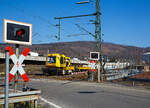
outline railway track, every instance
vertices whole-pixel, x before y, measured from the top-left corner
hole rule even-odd
[[[70,75],[62,75],[64,76],[60,75],[44,75],[41,73],[42,74],[37,73],[39,74],[30,75],[30,78],[39,78],[48,79],[52,79],[65,80],[86,80],[88,77],[88,72],[86,71],[82,72],[75,72]]]

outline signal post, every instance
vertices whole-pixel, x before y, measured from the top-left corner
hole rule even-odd
[[[19,57],[19,46],[20,44],[25,45],[32,45],[32,25],[30,24],[25,23],[21,22],[15,21],[4,19],[4,42],[7,43],[16,44],[16,56]],[[16,74],[14,78],[14,91],[16,92],[17,87],[17,83],[18,75]]]
[[[6,72],[5,70],[6,77],[6,81],[5,86],[6,84],[5,91],[5,102],[2,100],[4,100],[4,96],[3,95],[1,96],[0,94],[0,104],[5,104],[5,108],[7,108],[9,107],[9,103],[14,103],[14,108],[16,107],[15,104],[17,102],[25,101],[29,101],[34,100],[35,104],[37,103],[36,100],[37,100],[39,96],[37,95],[41,93],[41,91],[37,91],[25,92],[17,92],[17,85],[18,77],[17,73],[20,73],[24,81],[24,87],[26,84],[29,80],[21,64],[22,64],[25,58],[29,52],[29,50],[30,49],[26,48],[25,49],[19,57],[19,45],[32,45],[32,24],[25,23],[21,22],[4,19],[4,33],[3,40],[5,43],[14,44],[16,45],[16,55],[15,55],[11,46],[6,47],[6,67],[5,66]],[[9,89],[9,82],[10,82],[13,77],[14,79],[14,93],[12,90],[12,93],[8,93]],[[12,68],[9,73],[9,57],[11,58],[14,64],[13,68]],[[36,104],[35,106],[37,106]]]

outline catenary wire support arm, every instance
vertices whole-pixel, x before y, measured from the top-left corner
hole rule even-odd
[[[95,16],[96,14],[97,13],[93,13],[91,14],[80,15],[72,16],[60,17],[56,17],[53,19],[58,19],[59,20],[59,24],[57,26],[59,27],[58,36],[58,40],[60,40],[61,30],[61,21],[62,19],[73,18],[82,17],[91,16]]]
[[[56,17],[53,19],[61,19],[72,18],[83,17],[90,16],[94,16],[98,13],[94,13],[90,14],[80,15],[72,16],[60,17]]]

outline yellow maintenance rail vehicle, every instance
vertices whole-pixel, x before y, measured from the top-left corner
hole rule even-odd
[[[76,69],[73,68],[75,67],[71,65],[71,59],[70,57],[66,57],[64,54],[48,54],[46,60],[46,66],[43,70],[43,73],[47,75],[49,74],[50,75],[55,75],[53,74],[58,75],[63,75],[72,73],[72,71]]]
[[[62,75],[71,74],[73,72],[86,71],[90,69],[91,68],[87,65],[89,64],[77,63],[73,63],[71,62],[71,58],[64,55],[65,54],[61,54],[55,53],[57,54],[48,54],[46,60],[46,64],[45,64],[46,66],[47,67],[43,68],[43,74],[46,75]]]

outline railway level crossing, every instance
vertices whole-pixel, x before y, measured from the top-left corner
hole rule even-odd
[[[29,81],[29,79],[26,74],[24,70],[25,69],[23,69],[21,64],[22,64],[25,58],[26,55],[27,57],[27,53],[28,54],[30,50],[28,48],[24,48],[26,49],[24,50],[18,60],[17,56],[14,54],[14,53],[11,47],[9,46],[5,48],[7,49],[5,50],[9,50],[9,55],[14,64],[14,65],[9,74],[9,83],[15,75],[17,71],[20,73],[24,81],[25,82]]]
[[[14,108],[18,108],[15,106],[19,105],[20,102],[30,101],[34,101],[34,108],[37,108],[37,102],[39,95],[42,92],[39,90],[32,90],[34,91],[28,90],[18,91],[17,89],[17,85],[16,81],[17,77],[17,71],[20,73],[24,81],[24,87],[25,88],[27,89],[25,81],[26,82],[30,81],[29,80],[22,66],[22,64],[28,54],[30,50],[27,48],[26,47],[20,56],[19,55],[19,46],[20,44],[25,45],[32,45],[32,24],[25,23],[21,22],[4,19],[4,34],[3,41],[6,43],[15,44],[16,46],[16,56],[11,46],[6,47],[5,50],[5,65],[6,63],[5,72],[5,95],[2,91],[2,94],[0,94],[0,104],[5,104],[5,108],[9,108],[9,104],[12,103],[14,103]],[[9,86],[9,82],[11,81],[14,76],[14,90],[10,92]],[[9,55],[14,65],[9,73]]]

